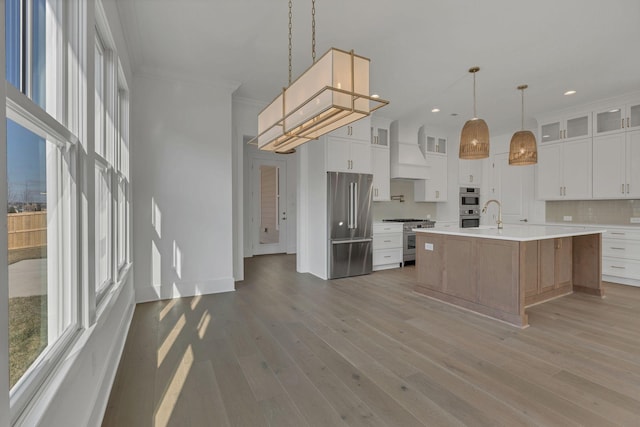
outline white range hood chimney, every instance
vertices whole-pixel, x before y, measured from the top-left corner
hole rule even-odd
[[[429,169],[425,155],[424,149],[420,148],[418,134],[411,135],[411,132],[402,132],[398,119],[390,123],[390,177],[393,179],[429,179]]]

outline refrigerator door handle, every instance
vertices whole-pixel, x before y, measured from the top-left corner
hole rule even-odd
[[[343,240],[332,240],[331,243],[333,245],[346,244],[357,243],[361,243],[372,242],[372,238],[363,238],[363,239]]]
[[[352,228],[352,183],[349,183],[348,193],[347,214],[347,228],[350,229]]]
[[[355,211],[356,209],[355,204],[356,190],[354,182],[350,182],[349,185],[349,220],[348,229],[352,229],[356,228],[355,221]]]
[[[353,204],[353,228],[356,229],[358,228],[358,220],[357,222],[358,216],[358,184],[359,183],[355,182],[353,183],[354,187],[353,196],[354,201]]]

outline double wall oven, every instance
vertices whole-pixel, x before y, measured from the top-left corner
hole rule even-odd
[[[412,229],[419,228],[433,228],[435,225],[435,221],[419,219],[386,219],[382,222],[399,222],[403,223],[403,265],[408,262],[415,262],[416,252],[416,232]]]
[[[477,187],[461,187],[459,199],[460,201],[460,228],[478,227],[480,224],[480,189]]]

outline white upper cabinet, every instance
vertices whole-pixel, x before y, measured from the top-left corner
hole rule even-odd
[[[447,138],[439,136],[430,135],[425,126],[421,126],[418,130],[418,144],[422,153],[426,157],[427,155],[434,154],[447,155]]]
[[[327,171],[347,172],[356,173],[372,173],[372,164],[371,147],[369,141],[352,140],[347,138],[340,138],[331,136],[327,138],[326,167]]]
[[[389,122],[384,119],[376,117],[372,117],[371,121],[370,134],[370,141],[372,145],[380,146],[388,148],[389,144]]]
[[[603,199],[640,198],[640,129],[628,132],[621,132],[595,137],[593,143],[593,197]]]
[[[592,199],[592,137],[565,142],[545,145],[541,145],[538,149],[538,163],[536,167],[536,191],[538,199],[547,200],[571,200]]]
[[[366,117],[352,123],[348,125],[343,126],[329,133],[329,136],[341,137],[346,138],[362,140],[367,142],[370,140],[371,128],[371,117]]]
[[[640,101],[624,104],[612,105],[598,109],[594,113],[594,136],[598,136],[618,133],[636,129],[640,129]]]
[[[390,153],[387,147],[375,145],[371,147],[372,153],[373,177],[373,201],[390,201]]]
[[[447,175],[447,156],[428,156],[429,174],[429,179],[425,180],[418,180],[414,181],[414,200],[417,202],[446,202],[448,198],[447,193],[448,182]]]
[[[592,125],[591,120],[592,117],[591,112],[583,112],[574,114],[554,116],[539,120],[539,140],[541,144],[554,142],[562,140],[567,140],[587,137],[591,136]]]
[[[459,169],[459,183],[461,186],[478,187],[481,185],[482,173],[482,168],[483,160],[472,160],[458,159]]]

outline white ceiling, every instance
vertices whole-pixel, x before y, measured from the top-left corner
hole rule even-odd
[[[482,67],[477,76],[478,116],[486,120],[493,135],[518,130],[520,123],[520,94],[515,87],[525,83],[530,86],[525,95],[528,126],[535,125],[531,118],[537,114],[640,90],[640,0],[396,0],[316,0],[317,44],[318,57],[329,48],[354,49],[356,53],[371,58],[371,91],[392,102],[379,113],[390,119],[419,115],[429,124],[457,130],[472,114],[472,77],[467,71],[472,65]],[[161,69],[203,77],[210,76],[241,83],[235,95],[269,103],[287,83],[287,0],[116,0],[134,70]],[[293,79],[311,65],[311,0],[293,0]],[[562,96],[567,89],[577,90],[576,96]],[[437,115],[429,112],[435,105],[442,110]]]

